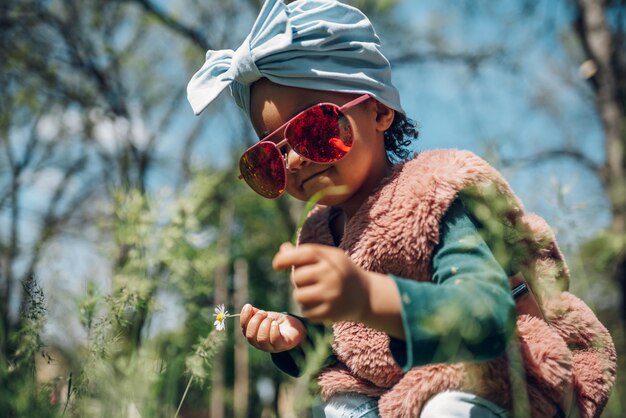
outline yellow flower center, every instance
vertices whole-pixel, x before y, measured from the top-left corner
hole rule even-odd
[[[226,316],[222,313],[218,313],[216,316],[216,320],[220,322],[224,321],[225,317]]]

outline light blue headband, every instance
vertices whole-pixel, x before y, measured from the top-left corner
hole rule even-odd
[[[248,36],[237,50],[208,50],[204,65],[192,78],[187,86],[188,99],[196,115],[200,113],[228,86],[238,106],[249,114],[250,85],[262,77],[281,85],[327,91],[364,94],[368,93],[384,104],[404,114],[397,89],[392,85],[390,64],[380,50],[380,41],[367,17],[357,9],[336,1],[320,0],[298,0],[287,5],[278,0],[266,0]]]

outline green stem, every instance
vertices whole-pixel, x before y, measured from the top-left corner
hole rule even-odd
[[[292,238],[292,242],[297,246],[300,232],[306,220],[309,213],[313,208],[322,198],[333,195],[340,195],[346,193],[348,188],[344,185],[340,186],[335,186],[331,187],[321,190],[313,195],[307,202],[300,216],[296,229]]]
[[[179,404],[175,414],[174,418],[177,418],[180,411],[185,398],[186,398],[187,394],[192,382],[193,378],[193,376],[190,376],[190,378],[188,382],[185,390]]]

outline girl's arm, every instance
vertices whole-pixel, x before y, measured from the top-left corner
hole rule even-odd
[[[406,336],[404,340],[392,338],[390,348],[398,364],[406,370],[419,365],[435,362],[480,361],[491,359],[501,355],[515,330],[515,307],[506,272],[496,260],[492,252],[480,233],[480,224],[468,214],[461,201],[457,200],[450,208],[442,221],[439,246],[435,249],[432,260],[433,282],[419,282],[393,277],[399,291],[402,305],[402,320]]]

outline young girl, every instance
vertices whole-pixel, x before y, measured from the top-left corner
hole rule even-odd
[[[302,229],[298,248],[285,243],[274,257],[273,267],[278,270],[292,269],[293,298],[302,306],[303,318],[245,305],[240,318],[243,333],[254,347],[272,353],[273,360],[284,372],[297,376],[304,350],[317,323],[332,324],[334,358],[317,376],[324,403],[314,410],[315,417],[505,417],[514,414],[526,416],[597,416],[605,405],[615,372],[615,353],[609,334],[582,302],[566,292],[569,274],[550,230],[540,218],[524,213],[522,206],[500,175],[484,161],[469,152],[442,150],[421,153],[407,162],[392,164],[409,156],[407,147],[417,134],[414,125],[404,114],[396,88],[392,85],[389,61],[381,53],[378,38],[368,19],[359,10],[335,1],[299,0],[286,5],[278,0],[266,1],[248,37],[237,50],[208,51],[205,64],[188,84],[188,98],[197,115],[227,86],[262,140],[244,153],[240,161],[241,177],[260,195],[273,199],[285,192],[305,202],[324,190],[342,190],[325,195]]]

